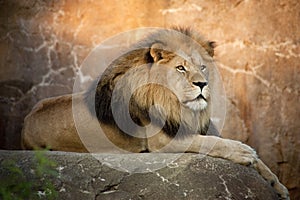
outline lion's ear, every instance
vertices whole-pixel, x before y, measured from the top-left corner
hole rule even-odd
[[[216,42],[212,41],[208,41],[204,46],[204,47],[210,56],[213,57],[214,55],[214,49],[217,45],[216,46]]]
[[[151,46],[150,50],[150,54],[154,61],[155,62],[159,61],[159,60],[163,59],[164,55],[164,53],[163,44],[159,43],[155,43]]]

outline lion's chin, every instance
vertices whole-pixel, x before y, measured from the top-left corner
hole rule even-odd
[[[197,99],[193,101],[189,101],[183,104],[185,105],[185,106],[192,110],[197,111],[203,110],[207,108],[207,104],[208,105],[206,100],[202,99]]]

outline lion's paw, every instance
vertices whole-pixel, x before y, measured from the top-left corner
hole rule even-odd
[[[230,145],[229,149],[231,149],[227,152],[226,159],[227,159],[232,161],[236,163],[248,166],[251,166],[257,162],[258,158],[258,157],[254,149],[253,149],[249,146],[237,141],[230,141],[230,143],[226,146]]]
[[[286,187],[278,181],[279,182],[276,182],[273,186],[276,191],[278,195],[281,200],[287,200],[291,199],[289,197],[289,193]]]
[[[280,183],[277,177],[260,159],[258,159],[258,162],[254,164],[254,168],[258,171],[265,180],[270,183],[270,185],[274,188],[277,193],[279,197],[279,199],[289,200],[289,193],[287,189],[284,185]]]

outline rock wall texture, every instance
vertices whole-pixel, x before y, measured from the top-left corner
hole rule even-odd
[[[161,27],[173,25],[185,25],[194,27],[203,33],[207,38],[217,41],[216,57],[223,80],[227,96],[227,116],[222,136],[243,141],[254,147],[260,156],[279,177],[282,182],[289,188],[292,198],[300,200],[300,167],[300,106],[299,102],[300,78],[300,23],[300,3],[296,0],[275,1],[221,0],[207,1],[189,0],[185,1],[159,0],[144,1],[132,0],[119,1],[115,0],[109,1],[91,0],[87,1],[59,0],[42,1],[36,0],[0,0],[0,7],[0,121],[0,147],[6,149],[20,149],[20,133],[24,117],[38,100],[52,96],[71,93],[75,75],[84,59],[95,46],[105,39],[120,32],[140,27]]]
[[[209,157],[200,158],[197,154],[184,154],[176,161],[169,163],[165,163],[166,167],[160,169],[155,171],[150,170],[145,173],[135,173],[146,165],[151,168],[169,156],[168,154],[154,154],[150,155],[138,154],[122,154],[115,155],[101,154],[97,155],[97,159],[90,154],[86,154],[59,152],[49,152],[44,156],[48,160],[54,161],[56,165],[54,170],[58,173],[56,177],[48,178],[58,193],[57,199],[87,200],[130,199],[155,199],[159,200],[172,199],[245,199],[253,200],[257,199],[274,200],[278,198],[271,186],[253,169],[221,159]],[[0,151],[0,183],[8,177],[12,176],[12,172],[6,167],[5,160],[15,161],[25,175],[28,182],[38,182],[41,188],[43,184],[42,179],[37,179],[32,175],[32,171],[36,169],[33,164],[36,156],[33,152],[7,151]],[[104,164],[103,161],[108,162],[117,160],[121,163],[125,164],[136,163],[132,168],[136,169],[130,173],[123,171],[119,171]],[[46,193],[41,189],[36,192],[41,195]]]

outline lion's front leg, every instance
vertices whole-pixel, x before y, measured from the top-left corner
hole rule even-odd
[[[255,164],[254,163],[254,168],[258,171],[265,180],[267,180],[276,191],[278,195],[279,195],[281,199],[289,199],[289,193],[287,189],[284,185],[280,183],[277,177],[259,158]]]
[[[227,139],[223,139],[218,137],[212,136],[208,136],[196,135],[183,139],[169,139],[165,136],[160,135],[160,137],[154,138],[156,137],[151,138],[148,142],[148,144],[150,151],[163,152],[191,152],[198,153],[215,157],[223,158],[234,162],[240,164],[253,167],[260,173],[263,178],[271,184],[274,188],[281,199],[289,199],[289,194],[287,189],[281,184],[276,176],[271,171],[258,157],[254,149],[249,146],[238,141]]]
[[[254,149],[238,141],[231,140],[227,139],[223,139],[218,137],[212,136],[205,136],[197,135],[195,138],[188,151],[195,152],[197,152],[201,154],[205,154],[213,157],[217,157],[222,158],[233,161],[235,163],[236,163],[248,166],[252,165],[257,162],[258,157]]]
[[[148,147],[151,152],[187,152],[198,153],[208,155],[214,157],[218,157],[233,161],[233,162],[244,165],[252,165],[256,162],[258,158],[256,152],[250,147],[240,142],[232,140],[224,139],[218,137],[212,136],[193,135],[185,138],[170,138],[164,134],[161,133],[151,138],[148,138]]]

